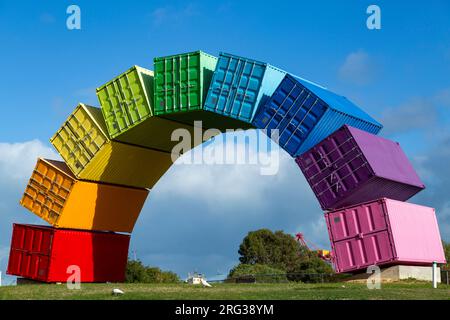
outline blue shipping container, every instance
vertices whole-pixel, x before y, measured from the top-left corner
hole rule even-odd
[[[213,112],[240,120],[251,124],[258,107],[263,105],[271,96],[286,74],[286,72],[265,63],[225,53],[220,53],[219,59],[211,82],[205,102],[204,109]]]
[[[345,124],[377,135],[383,126],[346,98],[304,79],[287,74],[270,99],[264,105],[260,107],[252,123],[256,128],[267,129],[267,134],[271,137],[271,129],[279,129],[279,145],[293,157],[303,154]]]

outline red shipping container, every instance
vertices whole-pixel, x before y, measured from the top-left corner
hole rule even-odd
[[[49,283],[60,282],[66,282],[73,272],[68,272],[69,266],[76,266],[80,268],[81,282],[124,282],[130,236],[108,232],[84,231],[65,229],[59,229],[43,226],[14,224],[7,274]]]

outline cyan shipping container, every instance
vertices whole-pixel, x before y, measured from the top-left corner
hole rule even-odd
[[[257,112],[252,124],[257,128],[266,130],[270,138],[274,129],[278,129],[278,142],[281,147],[294,157],[304,153],[345,124],[377,135],[383,126],[345,97],[341,96],[307,80],[287,74],[272,96]]]
[[[225,53],[220,53],[219,59],[209,88],[205,103],[204,109],[210,111],[243,121],[251,124],[257,109],[267,101],[273,93],[286,74],[286,72],[265,63],[234,55]]]

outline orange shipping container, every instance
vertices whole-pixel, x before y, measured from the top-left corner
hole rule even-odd
[[[132,188],[92,182],[77,180],[64,162],[43,159],[39,159],[20,203],[25,207],[52,225],[57,228],[64,228],[88,230],[98,230],[131,233],[149,192],[147,189]]]

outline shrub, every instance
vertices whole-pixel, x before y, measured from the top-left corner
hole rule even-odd
[[[231,270],[226,281],[235,282],[287,282],[285,271],[280,269],[274,268],[267,265],[259,264],[243,264],[241,263],[235,267]]]
[[[126,276],[126,282],[129,283],[175,283],[180,282],[179,276],[172,272],[168,271],[162,271],[161,268],[144,266],[141,261],[137,260],[129,260],[127,265]]]

